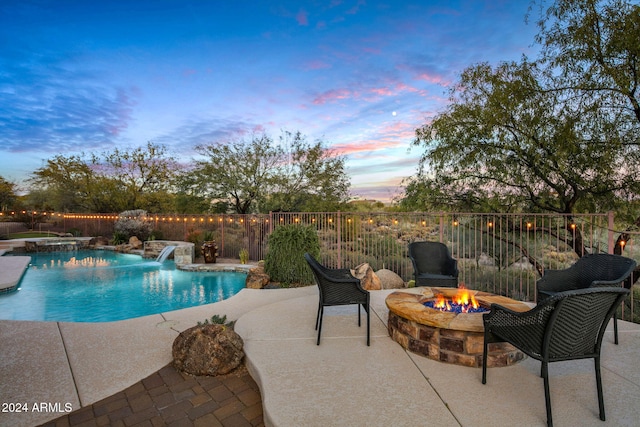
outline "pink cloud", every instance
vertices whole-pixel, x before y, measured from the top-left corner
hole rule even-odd
[[[323,61],[319,60],[314,60],[307,62],[303,67],[303,69],[308,70],[315,70],[331,68],[331,65]]]
[[[375,151],[387,148],[394,148],[400,145],[404,144],[404,142],[393,141],[375,140],[367,140],[369,141],[364,141],[334,145],[332,147],[339,153],[343,155],[355,154],[365,152],[369,153]]]
[[[330,90],[323,93],[318,96],[313,100],[313,104],[322,105],[328,102],[332,102],[337,100],[351,98],[356,97],[354,93],[347,89],[337,89],[333,90]]]
[[[390,96],[395,94],[390,88],[386,87],[383,87],[379,88],[375,88],[371,89],[371,92],[378,95],[383,96]]]
[[[450,82],[449,80],[440,75],[427,73],[428,72],[424,72],[417,75],[416,78],[418,80],[423,80],[429,82],[429,83],[438,84],[446,86],[451,83]]]
[[[296,17],[296,21],[297,21],[299,25],[304,26],[308,26],[308,14],[306,11],[302,10],[301,10],[297,13]]]

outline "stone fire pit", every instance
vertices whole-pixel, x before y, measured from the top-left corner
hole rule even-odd
[[[389,309],[388,328],[390,336],[404,348],[414,353],[442,362],[457,364],[472,367],[481,367],[484,335],[482,317],[483,313],[464,313],[446,312],[426,307],[422,303],[434,299],[436,295],[441,294],[446,298],[452,298],[459,290],[455,288],[422,288],[421,293],[393,292],[386,299],[386,304]],[[524,359],[524,354],[509,344],[505,343],[490,343],[487,365],[491,367],[508,366]],[[522,312],[531,309],[527,304],[505,297],[485,292],[469,290],[482,307],[489,308],[492,303],[497,303],[516,311]]]

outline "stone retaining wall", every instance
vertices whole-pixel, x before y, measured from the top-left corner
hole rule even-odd
[[[192,264],[195,259],[195,247],[194,243],[181,241],[153,240],[144,242],[144,249],[143,258],[149,258],[156,259],[162,250],[167,246],[176,246],[176,247],[170,258],[173,258],[176,265]]]

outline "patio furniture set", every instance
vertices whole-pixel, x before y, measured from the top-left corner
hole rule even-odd
[[[536,283],[536,307],[526,311],[517,311],[494,302],[482,316],[484,331],[482,366],[482,384],[487,382],[487,363],[489,347],[497,343],[508,343],[528,356],[541,362],[540,375],[543,379],[548,426],[553,426],[548,371],[548,363],[580,359],[594,359],[600,420],[605,421],[605,416],[600,363],[601,346],[605,330],[611,318],[613,318],[615,344],[618,344],[617,310],[631,289],[636,262],[632,259],[618,255],[598,253],[583,256],[570,267],[563,270],[548,270]],[[328,306],[357,304],[358,308],[358,325],[360,326],[361,307],[365,309],[367,324],[367,346],[370,346],[370,321],[369,292],[363,289],[358,279],[352,276],[349,269],[331,269],[324,266],[307,253],[305,258],[313,273],[319,290],[319,302],[316,318],[317,346],[320,342],[324,309]],[[414,269],[416,287],[457,287],[459,274],[456,260],[452,258],[446,245],[438,242],[414,242],[409,245],[409,253]]]

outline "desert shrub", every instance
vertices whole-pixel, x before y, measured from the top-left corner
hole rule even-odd
[[[464,282],[465,286],[470,289],[488,292],[507,296],[514,299],[524,301],[532,301],[535,296],[535,282],[537,278],[537,273],[533,270],[505,269],[500,270],[496,267],[484,266],[479,266],[474,263],[459,263],[458,265],[460,272],[460,282]]]
[[[218,324],[232,328],[234,327],[235,323],[235,321],[227,321],[227,316],[225,315],[219,316],[221,315],[214,314],[210,319],[206,319],[202,322],[198,321],[196,325],[200,326],[212,324]]]
[[[188,242],[193,243],[196,249],[199,248],[202,244],[204,240],[203,239],[203,232],[202,230],[190,228],[187,232],[184,238],[184,240]]]
[[[154,229],[149,237],[149,240],[164,240],[164,236],[162,230],[156,229]]]
[[[273,281],[287,283],[298,283],[306,285],[314,284],[312,273],[303,256],[306,251],[315,257],[319,257],[320,245],[316,230],[313,226],[297,225],[293,224],[277,227],[268,238],[268,248],[265,260],[265,270]]]
[[[82,232],[79,228],[75,228],[71,228],[68,230],[67,229],[67,233],[72,235],[74,237],[80,237],[82,236]]]
[[[630,321],[636,323],[640,323],[640,285],[635,285],[631,287],[631,294],[623,300],[623,302],[617,311],[617,314],[620,319]]]
[[[113,235],[112,240],[112,244],[117,245],[127,243],[128,239],[127,235],[125,233],[119,232],[114,232]]]
[[[120,236],[126,236],[126,241],[133,236],[135,236],[142,241],[147,241],[153,230],[153,223],[147,219],[147,212],[139,209],[140,210],[135,210],[125,211],[119,214],[119,216],[114,225],[114,236],[116,233]]]

